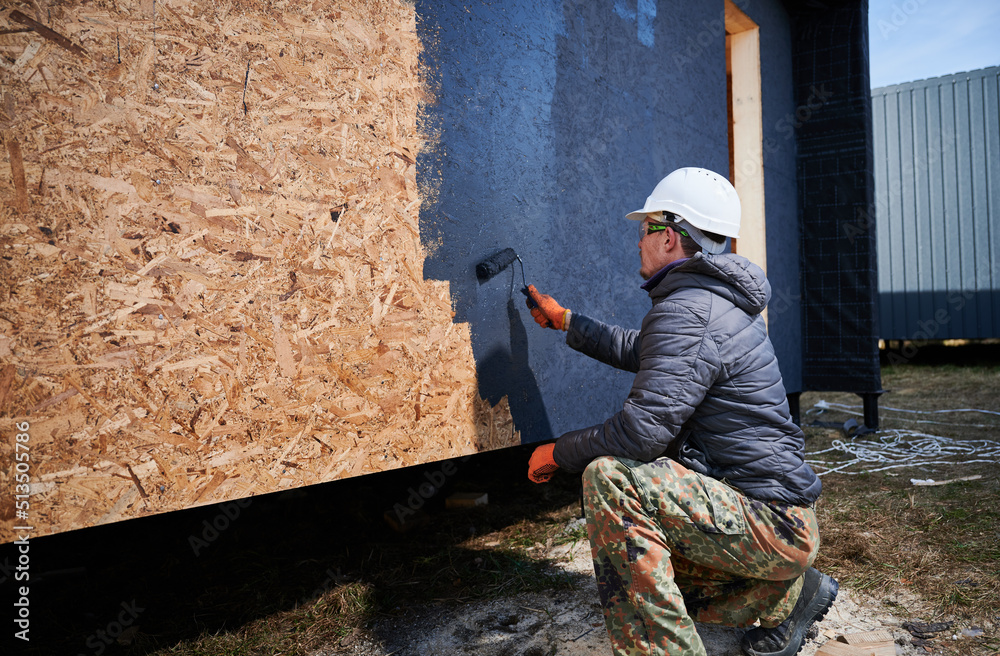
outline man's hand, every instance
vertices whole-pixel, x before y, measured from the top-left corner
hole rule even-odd
[[[549,481],[554,473],[559,467],[556,463],[553,457],[554,443],[549,443],[536,448],[529,460],[529,467],[528,476],[530,480],[536,483],[543,483]]]
[[[569,311],[561,306],[555,299],[548,295],[539,293],[533,284],[527,287],[530,298],[527,304],[535,321],[542,327],[564,330],[568,329],[568,319]],[[535,303],[537,307],[532,307],[531,300]]]

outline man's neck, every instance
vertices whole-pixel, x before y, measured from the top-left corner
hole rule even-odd
[[[683,257],[669,263],[657,272],[641,285],[641,290],[650,291],[656,287],[671,270],[690,259],[687,257]]]

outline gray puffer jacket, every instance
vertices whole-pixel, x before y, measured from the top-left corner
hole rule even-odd
[[[621,329],[573,312],[566,340],[571,347],[609,365],[637,373],[624,408],[602,424],[563,435],[556,444],[554,458],[563,469],[581,472],[591,460],[605,454],[647,462],[668,454],[689,469],[729,483],[751,498],[807,506],[818,498],[822,484],[804,460],[804,438],[801,429],[792,422],[776,358],[760,314],[770,298],[770,286],[760,268],[739,255],[697,255],[674,268],[649,292],[653,305],[638,331]]]

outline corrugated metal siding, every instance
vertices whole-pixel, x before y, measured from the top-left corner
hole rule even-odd
[[[996,206],[1000,198],[1000,117],[998,89],[999,66],[985,69],[872,90],[873,102],[877,242],[880,302],[880,337],[887,339],[1000,338],[1000,215]]]

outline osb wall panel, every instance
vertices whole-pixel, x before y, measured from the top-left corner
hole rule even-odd
[[[0,489],[13,491],[14,423],[30,423],[30,525],[41,535],[451,457],[519,442],[504,400],[493,409],[478,397],[468,326],[453,323],[448,283],[424,280],[414,159],[423,141],[416,127],[421,90],[414,8],[399,0],[339,2],[114,0],[28,4],[0,11],[0,131],[4,143],[0,163],[0,431],[3,435]],[[12,493],[0,498],[1,541],[12,541],[17,518]]]

